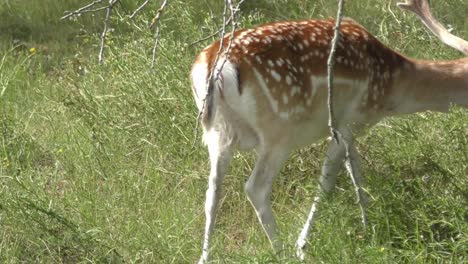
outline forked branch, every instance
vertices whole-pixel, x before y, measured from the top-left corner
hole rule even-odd
[[[417,15],[428,29],[435,35],[444,43],[451,47],[456,49],[460,51],[466,55],[468,55],[468,42],[463,39],[452,34],[439,22],[435,18],[432,14],[427,0],[407,0],[403,3],[397,3],[397,6],[405,10],[411,11]]]
[[[196,125],[194,131],[194,141],[192,145],[192,149],[193,149],[197,140],[199,124],[203,113],[205,111],[207,98],[209,98],[212,92],[213,88],[210,84],[213,80],[215,81],[219,81],[220,74],[223,67],[227,60],[228,60],[234,37],[234,33],[237,28],[237,22],[236,18],[237,14],[240,10],[240,7],[245,0],[239,0],[236,6],[232,0],[225,0],[223,15],[223,23],[221,28],[217,31],[220,35],[220,44],[212,68],[211,68],[205,85],[206,93],[203,99],[203,103],[201,108],[198,113]],[[231,33],[229,38],[227,47],[224,47],[224,37],[226,33],[227,28],[230,23],[231,25]],[[222,61],[218,67],[218,62],[221,57],[223,57]],[[230,14],[228,17],[228,9]]]
[[[328,91],[328,102],[327,100],[328,105],[329,117],[328,124],[331,134],[332,138],[338,142],[339,141],[338,132],[334,115],[333,106],[333,74],[335,57],[337,44],[338,44],[340,36],[339,27],[340,29],[341,22],[343,15],[343,0],[339,0],[336,22],[334,30],[334,34],[333,38],[331,42],[331,48],[327,62],[328,78],[327,77]]]
[[[163,12],[167,4],[167,0],[164,0],[157,12],[156,16],[152,19],[152,21],[150,25],[150,28],[155,28],[154,47],[153,45],[152,56],[152,62],[151,67],[154,68],[156,59],[159,42],[160,34],[160,19]],[[139,9],[143,8],[146,2],[141,6],[140,5]],[[138,8],[134,13],[135,15],[138,11]]]
[[[360,169],[355,167],[355,163],[351,161],[352,159],[357,160],[359,157],[356,151],[351,151],[350,146],[353,140],[351,131],[349,131],[349,138],[344,137],[337,127],[333,109],[333,85],[334,65],[336,48],[340,38],[340,27],[343,16],[343,0],[339,0],[336,22],[334,30],[334,36],[331,42],[331,48],[327,63],[328,75],[328,103],[329,119],[328,124],[332,138],[338,144],[343,144],[345,148],[345,162],[350,177],[354,185],[358,204],[360,208],[363,227],[365,232],[367,223],[362,189],[359,184],[359,177],[357,171]],[[318,202],[317,198],[315,202]]]
[[[102,64],[103,62],[104,49],[107,35],[110,25],[110,21],[112,14],[113,9],[116,4],[120,3],[120,0],[108,0],[108,4],[102,6],[103,0],[96,0],[80,8],[73,11],[66,11],[64,16],[60,18],[62,20],[66,19],[86,13],[95,12],[106,10],[106,15],[104,21],[104,28],[101,34],[101,41],[99,55],[99,64]],[[156,16],[152,20],[150,28],[155,30],[155,39],[153,47],[152,64],[152,68],[156,59],[157,51],[158,43],[159,45],[160,31],[159,27],[160,25],[160,18],[166,7],[168,0],[163,0],[161,7],[157,11]],[[142,9],[144,9],[151,0],[146,0],[128,17],[131,19],[135,17]]]

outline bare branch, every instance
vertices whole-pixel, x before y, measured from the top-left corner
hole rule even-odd
[[[104,27],[100,37],[101,39],[100,48],[99,52],[98,57],[99,64],[103,64],[104,50],[107,34],[109,30],[110,26],[110,21],[112,14],[113,9],[116,4],[120,2],[120,0],[108,0],[108,4],[104,6],[96,7],[95,6],[103,2],[105,0],[96,0],[76,10],[72,11],[66,11],[67,14],[62,17],[62,20],[73,16],[80,15],[85,13],[96,12],[106,10],[106,15],[104,21]],[[155,37],[154,44],[152,50],[152,62],[151,67],[154,67],[157,54],[157,49],[159,44],[160,34],[160,27],[159,27],[161,16],[164,11],[168,1],[164,0],[161,6],[157,11],[157,15],[153,18],[149,28],[155,28]],[[132,14],[129,18],[132,19],[147,6],[150,0],[145,0]]]
[[[98,12],[104,10],[108,8],[108,6],[105,6],[101,7],[93,9],[84,10],[78,13],[77,15],[80,15],[86,13]]]
[[[215,80],[218,80],[219,78],[220,73],[226,62],[229,58],[229,53],[232,46],[232,43],[234,38],[234,34],[236,30],[236,27],[235,16],[238,10],[238,6],[236,9],[234,6],[232,2],[232,0],[226,0],[226,1],[229,6],[231,16],[229,20],[224,19],[224,23],[225,25],[230,22],[227,21],[230,20],[231,22],[231,27],[232,27],[228,45],[224,52],[225,56],[223,61],[218,70]]]
[[[219,34],[220,34],[220,33],[223,29],[223,27],[219,28],[218,30],[207,36],[193,42],[188,45],[192,46],[195,45],[199,43],[209,39]],[[232,17],[230,17],[226,22],[227,24],[231,23],[231,21]]]
[[[224,65],[229,57],[229,52],[231,48],[237,26],[236,17],[237,14],[240,10],[240,5],[245,1],[243,0],[239,1],[235,7],[232,0],[225,0],[225,4],[223,12],[223,24],[219,31],[220,35],[220,45],[211,70],[207,79],[206,86],[206,93],[203,99],[203,103],[201,108],[197,116],[197,120],[195,128],[195,134],[194,141],[191,148],[193,148],[197,140],[198,134],[198,129],[201,116],[205,109],[206,105],[206,100],[212,92],[213,88],[210,84],[213,80],[218,82],[221,71]],[[227,26],[230,23],[232,27],[228,45],[224,48],[224,38]],[[219,67],[217,67],[219,59],[222,55],[224,49],[224,60]],[[227,12],[228,8],[230,12],[230,18],[227,17]]]
[[[329,55],[327,63],[328,77],[327,82],[328,80],[328,102],[329,118],[328,125],[332,136],[334,140],[339,141],[337,132],[336,127],[336,123],[334,115],[333,102],[333,72],[334,68],[335,56],[337,44],[339,42],[340,34],[339,30],[341,22],[343,15],[343,0],[339,0],[337,15],[334,34],[331,45],[331,49]]]
[[[334,36],[332,40],[330,53],[327,61],[328,77],[328,101],[329,119],[328,124],[332,138],[338,144],[344,144],[346,153],[345,162],[348,172],[354,185],[357,199],[361,212],[362,223],[365,231],[367,223],[365,211],[363,203],[364,201],[361,186],[360,188],[357,172],[359,170],[352,161],[354,159],[358,159],[357,155],[357,151],[351,151],[350,142],[352,142],[352,130],[347,133],[350,138],[345,138],[336,126],[336,122],[333,109],[333,76],[336,48],[340,38],[340,27],[343,16],[343,0],[339,0],[336,22],[334,30]]]
[[[112,14],[112,10],[115,5],[121,1],[119,0],[109,0],[108,5],[100,7],[94,8],[94,6],[103,2],[103,0],[96,0],[74,11],[66,11],[69,13],[61,18],[61,20],[66,19],[73,16],[84,14],[84,13],[97,12],[104,10],[106,10],[106,14],[104,22],[104,28],[101,34],[101,40],[99,53],[98,58],[99,65],[103,63],[103,57],[105,42],[108,30],[109,30],[111,14]]]
[[[221,28],[220,29],[220,45],[215,58],[212,69],[211,69],[205,85],[206,93],[202,101],[203,103],[201,108],[199,111],[197,116],[195,129],[194,134],[194,140],[192,144],[192,148],[194,147],[198,137],[198,130],[201,117],[205,109],[206,105],[206,100],[212,92],[213,87],[210,84],[212,81],[214,75],[214,71],[218,62],[219,58],[221,55],[224,44],[224,36],[227,24],[226,25],[227,15],[227,3],[225,2],[223,13],[223,24]]]
[[[157,11],[157,12],[156,16],[152,19],[151,24],[149,26],[150,28],[154,28],[156,25],[157,27],[161,16],[164,11],[165,8],[167,4],[167,0],[164,0],[160,7]]]
[[[347,141],[353,141],[353,138],[348,139],[344,138],[342,134],[338,132],[342,142],[344,143],[345,147],[346,154],[345,159],[345,165],[346,167],[355,189],[356,199],[361,211],[361,219],[363,226],[364,233],[366,231],[367,219],[365,209],[365,201],[362,188],[360,187],[359,180],[358,172],[359,168],[352,162],[353,158],[355,160],[359,159],[357,151],[351,151],[350,143]],[[352,137],[352,131],[349,132],[350,137]],[[352,148],[355,149],[354,145]]]
[[[159,24],[161,16],[167,4],[167,0],[164,0],[157,12],[156,16],[154,17],[151,24],[150,23],[150,28],[156,27],[155,28],[155,36],[154,45],[152,51],[152,62],[151,66],[153,69],[155,64],[157,53],[157,48],[159,43],[160,33],[160,29]]]
[[[232,22],[232,16],[230,16],[223,24],[223,26],[216,31],[207,36],[197,40],[189,44],[191,46],[195,45],[199,43],[209,39],[219,34],[220,34],[225,27]],[[239,10],[240,6],[245,0],[240,0],[236,6],[237,7],[232,6],[236,14]],[[210,12],[212,12],[211,10]]]
[[[61,17],[61,20],[63,20],[72,16],[78,15],[87,12],[91,12],[89,9],[99,3],[103,2],[103,0],[95,0],[89,4],[78,9],[74,11],[67,11],[65,12],[69,14],[64,15],[66,16]],[[94,11],[100,11],[95,9],[94,9]]]
[[[135,10],[129,18],[132,19],[140,12],[141,12],[141,10],[145,8],[145,7],[149,2],[151,0],[147,0]]]
[[[102,33],[101,36],[101,42],[99,54],[98,58],[99,64],[102,64],[103,62],[103,55],[105,42],[106,38],[110,23],[110,17],[112,12],[113,6],[120,0],[109,0],[109,6],[107,6],[106,16],[104,24],[104,28]]]

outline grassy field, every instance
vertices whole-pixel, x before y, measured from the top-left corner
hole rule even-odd
[[[193,149],[196,109],[192,99],[188,74],[195,55],[214,38],[192,47],[188,44],[215,31],[221,20],[222,1],[210,1],[211,12],[204,1],[170,1],[162,22],[162,36],[156,69],[150,69],[153,37],[147,26],[160,3],[155,3],[134,21],[127,19],[138,3],[128,0],[116,9],[103,65],[96,65],[103,14],[86,15],[70,21],[58,21],[63,11],[77,8],[90,1],[24,1],[4,0],[0,6],[0,263],[194,263],[200,256],[204,223],[203,203],[209,166],[205,148],[198,142]],[[354,202],[354,191],[346,174],[341,175],[334,195],[324,202],[310,241],[309,262],[320,263],[466,263],[468,259],[468,117],[466,109],[453,108],[449,114],[425,113],[385,120],[359,139],[367,190],[371,199],[368,209],[369,228],[365,236],[359,221],[360,213]],[[293,246],[307,214],[314,194],[326,144],[322,143],[293,153],[274,184],[273,206],[287,251],[284,256],[275,256],[243,192],[244,183],[252,168],[254,155],[242,153],[237,154],[226,180],[213,241],[212,263],[296,263]],[[362,0],[346,1],[345,14],[360,22],[382,41],[396,50],[413,57],[432,59],[454,59],[462,56],[432,37],[414,17],[397,9],[394,1]],[[246,27],[274,20],[332,17],[336,11],[336,1],[321,0],[309,1],[247,1],[242,9],[241,26]],[[468,5],[465,0],[432,1],[435,15],[457,35],[468,39]]]

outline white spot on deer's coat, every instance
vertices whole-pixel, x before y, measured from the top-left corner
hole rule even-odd
[[[259,56],[255,56],[255,60],[260,64],[264,63],[263,62],[263,61]]]
[[[271,76],[278,82],[280,82],[282,78],[281,79],[281,75],[274,70],[271,71]]]

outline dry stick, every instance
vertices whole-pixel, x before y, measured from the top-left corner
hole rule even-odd
[[[95,5],[102,3],[105,0],[96,0],[74,11],[66,11],[69,13],[61,18],[62,20],[70,17],[86,13],[93,12],[97,12],[106,9],[106,16],[104,22],[104,28],[101,34],[101,40],[99,53],[98,58],[99,64],[103,64],[104,50],[107,33],[109,29],[110,22],[110,18],[112,14],[113,7],[121,0],[109,0],[108,5],[92,9]],[[161,6],[158,10],[156,15],[153,19],[150,28],[155,27],[155,40],[154,45],[152,51],[152,62],[151,67],[154,68],[157,52],[157,48],[159,43],[160,33],[159,22],[162,14],[167,4],[167,0],[164,0]],[[145,0],[132,14],[130,17],[131,19],[135,17],[139,12],[146,7],[150,0]]]
[[[215,80],[218,80],[222,69],[229,58],[229,53],[232,46],[232,43],[234,38],[234,34],[236,30],[236,27],[235,16],[238,10],[238,7],[234,8],[232,1],[233,0],[226,0],[227,4],[228,3],[231,14],[230,20],[232,29],[231,32],[228,45],[224,52],[225,56],[223,61],[218,70]],[[225,21],[225,23],[229,23],[229,19]],[[242,3],[242,1],[239,2]]]
[[[213,37],[221,32],[223,28],[221,26],[221,28],[207,36],[197,40],[189,44],[189,46],[192,46],[199,43],[209,39]],[[236,14],[239,10],[240,5],[246,0],[241,0],[234,9],[237,11],[235,12]],[[228,20],[227,19],[226,24],[228,24],[232,22],[232,16],[230,16]],[[212,13],[211,9],[210,8],[210,13]],[[207,5],[209,6],[208,3]]]
[[[102,10],[104,10],[108,8],[108,6],[102,6],[104,7],[100,7],[93,9],[89,9],[81,11],[79,14],[89,13],[94,12],[98,12]]]
[[[201,108],[199,111],[197,116],[195,129],[194,134],[194,141],[193,141],[191,149],[193,149],[194,148],[197,141],[198,135],[198,131],[200,120],[206,106],[206,100],[212,91],[212,87],[213,88],[210,84],[212,82],[213,74],[222,51],[224,43],[224,36],[226,27],[227,5],[225,1],[225,4],[223,12],[223,24],[221,28],[220,35],[220,45],[215,58],[213,66],[209,73],[205,86],[206,90],[206,93],[202,101],[203,103]]]
[[[344,144],[346,153],[345,160],[351,179],[354,185],[358,203],[361,211],[362,222],[365,232],[367,223],[365,211],[363,204],[362,194],[362,190],[359,184],[358,180],[356,176],[356,169],[351,161],[352,157],[349,144],[348,139],[344,138],[340,131],[336,127],[336,121],[334,116],[333,105],[333,77],[334,63],[337,44],[339,42],[340,34],[339,30],[341,23],[343,15],[343,0],[339,0],[336,23],[334,30],[334,36],[332,40],[330,53],[328,59],[327,63],[328,75],[328,102],[329,118],[328,125],[332,136],[332,140],[335,140],[337,144],[340,144],[340,140]],[[350,136],[352,141],[352,134],[350,130]]]
[[[103,62],[103,55],[105,42],[110,22],[110,17],[112,12],[113,6],[120,0],[113,0],[115,1],[110,0],[109,2],[109,6],[107,7],[106,16],[104,24],[104,28],[102,33],[101,36],[101,42],[99,54],[98,59],[99,64],[102,64]]]
[[[219,80],[219,77],[222,69],[229,56],[229,52],[233,41],[237,23],[236,24],[235,17],[239,10],[240,6],[245,0],[240,0],[235,8],[231,0],[225,0],[225,4],[223,12],[223,23],[222,28],[217,32],[220,32],[220,45],[211,70],[207,79],[206,86],[206,92],[201,109],[199,111],[197,116],[195,129],[194,134],[194,140],[191,149],[193,149],[196,143],[198,136],[198,130],[201,116],[205,108],[206,100],[214,88],[210,84],[215,77],[215,81]],[[217,72],[215,76],[214,72],[215,70],[224,48],[224,37],[226,30],[226,28],[230,21],[232,28],[228,46],[224,51],[225,57]],[[230,17],[227,19],[227,6],[229,6],[230,13]]]
[[[61,16],[61,20],[68,18],[72,16],[87,12],[91,12],[88,9],[92,7],[97,4],[101,3],[104,0],[96,0],[89,4],[78,9],[74,11],[65,11],[69,13],[68,14],[62,17]],[[94,11],[98,11],[100,10],[94,9]]]
[[[349,145],[346,139],[343,139],[342,135],[340,134],[345,145],[346,155],[345,160],[346,158],[346,165],[352,181],[353,185],[354,185],[357,202],[360,208],[361,214],[361,219],[363,226],[364,233],[366,232],[367,222],[366,214],[364,204],[363,193],[358,180],[359,180],[357,176],[356,175],[356,169],[351,161],[352,158],[360,158],[358,157],[351,157],[353,156],[350,151],[349,149]],[[352,137],[352,134],[349,135]]]
[[[80,8],[74,11],[66,11],[69,12],[69,13],[61,18],[61,20],[68,18],[72,16],[80,15],[80,14],[92,12],[97,12],[105,9],[106,11],[106,16],[104,22],[104,28],[102,33],[101,34],[101,41],[98,59],[99,64],[103,64],[103,59],[104,47],[106,38],[110,23],[110,19],[113,7],[118,3],[121,1],[119,0],[109,0],[109,2],[107,6],[100,7],[92,9],[91,8],[100,3],[104,1],[102,0],[96,0],[87,5]]]
[[[339,31],[340,26],[343,15],[343,0],[339,0],[337,16],[336,23],[334,30],[334,36],[332,40],[331,47],[327,63],[328,77],[327,82],[328,80],[328,98],[327,105],[328,103],[329,116],[328,125],[332,136],[334,140],[336,140],[339,144],[338,133],[339,132],[336,128],[336,121],[334,116],[333,105],[333,74],[335,58],[336,48],[339,41],[340,36]]]
[[[152,51],[152,59],[151,68],[154,68],[157,54],[157,48],[159,43],[160,33],[160,29],[159,24],[161,16],[167,4],[167,0],[164,0],[162,4],[158,10],[156,15],[153,19],[151,25],[150,23],[150,28],[156,27],[155,28],[155,38],[154,45]]]
[[[209,39],[215,36],[216,35],[218,35],[222,30],[222,28],[219,29],[215,32],[214,32],[211,34],[207,36],[193,42],[188,45],[192,46],[199,43]],[[225,22],[230,23],[231,23],[231,17]]]
[[[137,8],[132,14],[129,18],[132,19],[148,4],[150,0],[147,0]]]

